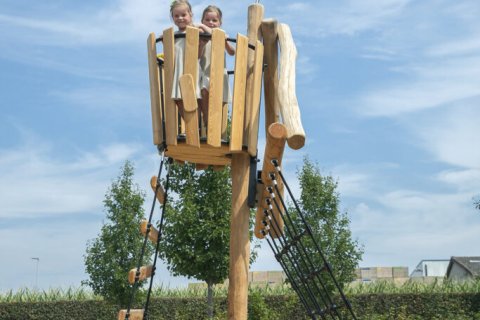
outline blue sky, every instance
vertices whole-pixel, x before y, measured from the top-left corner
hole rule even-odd
[[[297,94],[307,137],[307,145],[299,151],[286,150],[284,168],[291,182],[305,154],[317,162],[324,173],[338,178],[343,210],[350,212],[352,233],[366,248],[361,266],[409,266],[410,272],[421,259],[447,259],[453,255],[479,255],[480,212],[474,209],[472,198],[480,193],[480,150],[475,138],[480,136],[480,6],[476,0],[442,1],[375,0],[315,1],[305,2],[264,0],[265,17],[274,17],[290,26],[297,46]],[[0,250],[3,262],[0,266],[0,291],[35,285],[35,261],[30,257],[39,257],[38,287],[78,286],[85,277],[83,263],[86,242],[97,235],[104,218],[102,203],[106,190],[127,158],[135,162],[137,183],[147,191],[149,178],[156,173],[160,160],[152,143],[146,51],[146,39],[149,32],[159,33],[170,25],[168,1],[139,0],[61,1],[2,0],[0,4]],[[224,29],[231,35],[246,33],[246,12],[250,1],[193,1],[195,21],[199,19],[202,9],[212,2],[224,10]],[[251,270],[281,269],[265,247]],[[187,280],[171,278],[163,268],[156,281],[173,286],[185,284]]]

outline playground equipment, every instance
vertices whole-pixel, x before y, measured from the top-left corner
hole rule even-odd
[[[236,39],[228,39],[222,30],[214,29],[211,35],[200,34],[198,29],[189,26],[185,35],[176,35],[172,28],[166,29],[160,39],[151,33],[147,40],[149,65],[153,142],[164,155],[172,161],[194,163],[197,168],[231,166],[232,180],[232,203],[228,300],[228,319],[243,320],[247,318],[248,278],[250,249],[249,234],[249,220],[250,208],[257,207],[255,233],[256,238],[266,239],[309,315],[313,319],[356,319],[351,307],[334,278],[332,271],[321,250],[314,240],[310,229],[297,206],[299,219],[292,219],[283,199],[284,189],[294,198],[281,170],[282,158],[286,142],[293,149],[300,149],[305,144],[305,133],[301,124],[299,108],[295,93],[295,69],[296,49],[289,27],[272,19],[263,19],[264,7],[258,3],[248,7],[248,23],[247,36],[238,34]],[[207,137],[202,139],[199,130],[199,121],[195,82],[198,62],[198,47],[200,37],[208,37],[212,44]],[[132,296],[139,281],[154,276],[164,212],[157,230],[151,223],[155,199],[149,219],[142,222],[140,229],[145,236],[144,247],[148,239],[157,245],[153,266],[138,266],[130,271],[128,278],[133,287]],[[180,85],[184,107],[184,118],[179,120],[177,106],[171,98],[175,56],[174,44],[175,37],[186,36],[184,73],[180,78]],[[222,102],[225,61],[225,40],[236,42],[230,136],[227,135],[228,105]],[[266,144],[262,172],[257,172],[257,146],[258,142],[262,73],[264,92]],[[152,177],[151,184],[155,197],[163,208],[168,198],[168,173],[164,189],[157,181],[157,177]],[[146,319],[148,314],[149,289],[145,309],[126,309],[119,312],[118,319]],[[312,252],[307,252],[302,241],[307,238],[315,243],[322,265],[315,265],[311,258]],[[163,43],[163,60],[157,57],[157,42]],[[163,166],[163,160],[158,176],[160,177]]]

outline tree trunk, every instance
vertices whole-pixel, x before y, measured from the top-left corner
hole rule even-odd
[[[213,317],[213,283],[209,282],[207,282],[207,314],[209,319],[212,319]]]

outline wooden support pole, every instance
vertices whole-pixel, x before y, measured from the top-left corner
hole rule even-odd
[[[228,300],[228,319],[233,320],[247,320],[248,286],[248,279],[250,252],[249,227],[249,220],[250,210],[247,203],[249,168],[250,160],[248,154],[244,153],[232,154],[232,167],[231,171],[232,179],[232,207],[230,239],[230,258],[229,277]]]
[[[267,132],[269,127],[272,123],[279,122],[279,109],[277,97],[278,85],[278,44],[277,39],[278,35],[277,28],[277,21],[273,19],[266,19],[262,21],[262,33],[264,45],[264,62],[267,64],[264,75],[265,119],[265,131]]]
[[[296,48],[291,33],[290,28],[285,24],[278,24],[278,35],[281,53],[280,58],[280,73],[278,93],[279,104],[283,122],[287,129],[287,140],[289,147],[296,150],[304,146],[305,142],[305,132],[302,125],[301,120],[298,102],[296,97],[295,88],[295,62],[297,54]]]
[[[280,165],[281,164],[287,136],[287,131],[285,126],[280,123],[274,123],[269,126],[267,136],[267,140],[265,148],[264,158],[262,170],[262,180],[265,187],[269,186],[273,186],[272,180],[269,175],[276,172],[271,160],[276,159]],[[262,222],[265,218],[264,209],[268,209],[265,199],[270,197],[268,191],[263,190],[257,208],[255,229],[253,230],[256,237],[261,239],[265,236],[260,232],[265,228]],[[270,236],[275,237],[283,233],[283,220],[280,213],[277,208],[273,205],[273,213],[279,226],[275,234],[275,231],[271,231]],[[283,184],[280,179],[276,178],[280,192],[283,192]],[[276,227],[273,224],[271,228]]]
[[[244,145],[249,145],[248,137],[250,136],[250,132],[255,124],[255,114],[259,109],[254,110],[254,97],[250,93],[254,91],[254,71],[253,69],[255,57],[255,52],[249,49],[247,64],[248,62],[246,92],[245,120]],[[247,34],[249,43],[255,45],[258,40],[261,40],[261,25],[264,14],[264,7],[260,4],[253,4],[248,7],[248,23]]]

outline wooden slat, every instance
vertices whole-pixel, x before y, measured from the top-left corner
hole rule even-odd
[[[231,129],[230,150],[232,152],[240,152],[242,148],[244,126],[245,110],[245,97],[246,83],[247,67],[248,45],[248,40],[245,36],[238,34],[237,37],[237,45],[236,49],[234,85],[233,93],[232,112],[232,122]]]
[[[144,266],[140,267],[139,273],[139,277],[138,281],[140,281],[144,280],[152,275],[153,267],[154,266],[150,265],[148,266]],[[137,268],[134,268],[129,271],[128,280],[130,284],[134,284],[137,270]]]
[[[149,69],[150,94],[151,106],[152,125],[153,137],[153,143],[157,145],[161,144],[163,140],[162,119],[161,107],[160,84],[160,80],[159,69],[157,64],[157,60],[156,39],[155,33],[150,33],[147,40],[148,63]]]
[[[202,170],[206,170],[209,166],[210,165],[197,163],[195,164],[195,168],[197,171]]]
[[[158,190],[156,194],[156,197],[159,202],[159,203],[163,205],[165,200],[165,193],[163,188],[161,184],[158,185]],[[152,176],[150,182],[152,190],[155,194],[156,191],[157,185],[157,178],[156,176]]]
[[[129,320],[143,320],[144,310],[142,309],[131,309],[130,311]],[[127,311],[126,309],[122,309],[124,310],[120,310],[118,316],[118,320],[125,320]]]
[[[173,85],[174,69],[175,68],[174,63],[175,62],[174,55],[174,32],[172,27],[163,31],[164,68],[164,73],[165,77],[164,81],[165,93],[165,113],[166,135],[166,142],[168,146],[177,144],[178,117],[178,113],[175,101],[171,98]]]
[[[248,134],[248,151],[251,157],[255,157],[257,153],[259,122],[260,101],[261,93],[262,80],[263,58],[264,49],[263,44],[259,41],[257,41],[256,44],[254,65],[253,69],[252,84],[252,91],[247,91],[250,96],[251,105],[250,128]]]
[[[267,135],[267,140],[265,148],[264,158],[262,170],[262,180],[265,186],[272,186],[273,184],[269,176],[270,172],[276,172],[271,160],[276,159],[281,164],[282,159],[285,146],[286,143],[287,131],[284,125],[280,123],[275,123],[270,125]],[[254,232],[255,236],[260,239],[264,237],[261,233],[261,231],[264,227],[262,221],[265,217],[263,211],[267,207],[265,198],[269,196],[267,191],[264,190],[262,197],[259,201],[257,208],[256,221]],[[283,221],[277,208],[274,205],[274,214],[276,219],[279,224],[279,229],[277,229],[278,234],[283,233]],[[275,238],[275,233],[271,231],[270,235]],[[281,183],[280,179],[276,179],[279,184]]]
[[[189,145],[200,148],[199,126],[198,121],[198,112],[197,99],[195,95],[195,86],[194,81],[191,74],[185,74],[180,77],[180,85],[182,97],[184,105],[184,114],[186,129],[186,143]]]
[[[194,89],[193,93],[196,98],[196,90],[195,92],[197,86],[196,79],[198,79],[198,59],[199,37],[199,29],[189,26],[186,30],[186,43],[185,50],[183,75],[190,74],[194,80]],[[183,99],[183,92],[182,97]]]
[[[210,73],[209,101],[208,114],[208,132],[207,143],[212,146],[217,147],[221,146],[222,111],[223,105],[223,93],[225,61],[225,31],[218,29],[213,29],[211,42]]]
[[[222,146],[220,148],[212,147],[207,144],[203,144],[200,148],[193,147],[188,145],[184,142],[179,142],[178,146],[169,147],[165,154],[167,156],[174,159],[179,160],[186,161],[192,163],[200,163],[214,165],[229,165],[231,162],[231,157],[229,147],[227,143],[222,143]]]
[[[157,243],[158,235],[159,234],[157,229],[152,225],[148,236],[151,241],[155,244]],[[140,224],[140,232],[144,235],[146,234],[147,230],[148,221],[146,220],[142,220]]]
[[[261,26],[263,38],[264,50],[264,61],[267,66],[264,73],[264,83],[265,127],[265,132],[267,132],[268,128],[272,123],[279,122],[279,109],[277,96],[278,94],[278,43],[277,39],[278,35],[277,28],[277,21],[273,19],[267,19],[262,21],[262,26]]]
[[[299,107],[295,91],[295,63],[297,52],[290,29],[287,24],[280,24],[278,27],[278,36],[281,54],[280,57],[280,74],[278,92],[278,99],[283,122],[285,124],[288,133],[287,140],[289,147],[296,150],[304,146],[305,142],[305,132],[302,125],[301,120]]]
[[[226,103],[223,104],[222,113],[222,121],[221,138],[225,141],[227,141],[228,137],[227,135],[228,121],[228,104]]]

